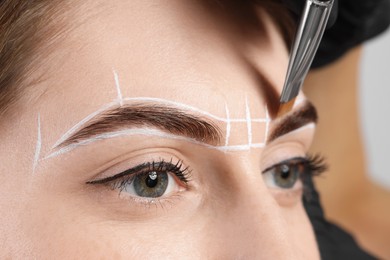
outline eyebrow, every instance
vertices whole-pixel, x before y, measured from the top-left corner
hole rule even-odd
[[[280,137],[304,126],[311,123],[317,123],[318,119],[317,113],[316,109],[311,102],[305,101],[304,105],[300,108],[282,118],[281,119],[272,130],[268,138],[267,142],[271,142]]]
[[[217,147],[222,147],[221,141],[222,137],[221,131],[219,127],[213,124],[213,122],[188,113],[178,108],[172,107],[166,105],[148,104],[132,104],[106,110],[96,115],[87,122],[85,126],[54,147],[56,149],[78,144],[89,139],[106,133],[113,132],[127,128],[136,128],[153,127],[168,133],[192,139],[198,142]],[[268,143],[303,126],[317,121],[317,113],[315,108],[309,101],[305,101],[304,105],[297,110],[281,119],[272,130],[267,139]]]
[[[134,128],[151,127],[176,135],[187,137],[202,143],[216,146],[221,144],[222,136],[220,129],[210,121],[185,112],[177,108],[153,104],[133,104],[129,105],[124,105],[120,107],[107,110],[97,115],[90,120],[87,125],[76,132],[55,147],[60,148],[81,142],[88,139],[108,132],[112,132],[126,128]]]

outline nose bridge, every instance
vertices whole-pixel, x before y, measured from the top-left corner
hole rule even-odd
[[[310,231],[310,223],[302,217],[306,215],[298,205],[288,208],[281,206],[262,180],[261,172],[258,155],[249,152],[246,154],[234,155],[224,158],[226,163],[222,169],[224,178],[220,180],[224,188],[215,190],[209,201],[206,213],[208,217],[205,224],[207,234],[202,243],[208,249],[206,254],[214,259],[318,259],[314,237],[307,236]],[[308,242],[307,237],[312,240]]]
[[[245,186],[238,195],[237,203],[228,216],[228,222],[230,222],[229,229],[230,237],[234,239],[228,242],[238,245],[240,249],[237,253],[244,258],[279,259],[290,259],[294,252],[291,241],[289,241],[288,232],[288,227],[281,213],[279,206],[272,196],[268,193],[266,189]]]
[[[212,244],[220,250],[214,250],[213,254],[218,253],[217,258],[228,259],[294,259],[294,249],[288,235],[288,228],[286,222],[283,218],[279,205],[268,191],[267,187],[260,183],[258,178],[251,178],[247,174],[245,180],[240,179],[240,183],[234,189],[229,197],[231,203],[214,205],[209,225],[210,229],[208,243]]]

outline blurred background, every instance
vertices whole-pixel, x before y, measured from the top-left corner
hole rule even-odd
[[[390,190],[390,29],[386,32],[366,43],[363,51],[363,55],[361,64],[360,85],[360,109],[361,121],[360,123],[364,140],[368,168],[367,170],[370,175],[371,179],[380,185]]]

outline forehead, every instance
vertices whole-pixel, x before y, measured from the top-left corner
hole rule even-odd
[[[122,96],[127,97],[153,97],[166,99],[194,106],[217,115],[226,115],[225,103],[229,105],[231,117],[242,117],[245,113],[245,97],[249,97],[250,104],[259,108],[263,111],[264,101],[261,89],[252,68],[263,72],[275,86],[282,86],[287,60],[287,53],[282,39],[267,15],[259,10],[254,10],[258,18],[263,24],[259,30],[252,29],[254,37],[244,37],[242,31],[246,30],[246,23],[241,23],[227,15],[222,15],[223,11],[210,8],[201,1],[139,1],[108,1],[101,3],[90,1],[75,13],[72,29],[53,53],[53,59],[49,59],[42,69],[46,79],[41,85],[47,89],[41,100],[47,109],[46,120],[56,120],[63,111],[67,111],[66,116],[54,126],[62,133],[84,117],[117,98],[117,93],[113,71],[118,73]],[[252,110],[255,116],[264,116],[260,111]]]

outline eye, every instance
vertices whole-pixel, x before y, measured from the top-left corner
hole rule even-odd
[[[187,185],[189,172],[188,168],[184,168],[181,161],[174,164],[171,162],[159,161],[161,162],[150,162],[142,164],[110,177],[94,181],[88,182],[86,184],[107,184],[113,189],[117,189],[120,193],[125,192],[134,197],[151,198],[158,198],[174,192],[180,191],[180,189]]]
[[[151,171],[139,174],[130,179],[127,179],[121,182],[119,187],[122,192],[126,192],[132,195],[140,197],[153,198],[160,197],[173,191],[179,189],[178,185],[175,181],[171,174],[164,171]]]
[[[304,158],[293,158],[282,162],[272,166],[263,171],[263,178],[266,185],[272,188],[290,189],[294,187],[297,182],[305,175],[315,175],[319,174],[324,171],[326,167],[323,162],[323,159],[317,156],[312,157]]]

